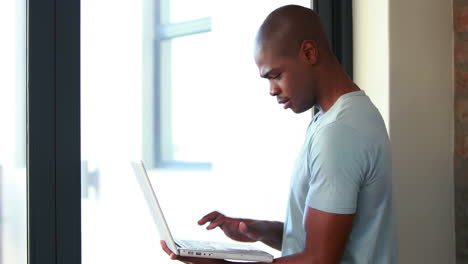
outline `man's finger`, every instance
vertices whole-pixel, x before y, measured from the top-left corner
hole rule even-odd
[[[171,251],[168,247],[165,241],[161,240],[160,243],[165,253],[168,254],[171,260],[179,260],[183,261],[180,257]]]
[[[211,230],[217,227],[222,225],[222,223],[223,225],[226,219],[223,215],[221,215],[216,218],[216,219],[212,221],[210,225],[208,225],[206,229],[209,230]]]
[[[165,241],[161,240],[160,242],[163,249],[170,257],[173,260],[179,259],[179,256],[177,255],[169,249]]]
[[[213,219],[215,219],[220,215],[222,214],[216,211],[214,211],[206,215],[201,219],[198,222],[199,225],[203,225],[209,221],[213,221]]]
[[[171,260],[178,260],[184,263],[189,264],[191,264],[197,259],[188,257],[183,257],[179,256],[174,253],[168,248],[166,243],[164,242],[166,241],[161,240],[160,243],[163,249],[169,256]]]
[[[161,240],[160,243],[165,253],[166,253],[171,256],[173,254],[174,254],[168,247],[165,241],[163,240]]]

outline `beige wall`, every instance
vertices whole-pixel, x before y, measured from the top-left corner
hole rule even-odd
[[[353,5],[354,29],[354,79],[358,86],[360,86],[372,100],[379,110],[383,117],[388,129],[389,127],[389,41],[388,20],[388,2],[385,0],[354,0]]]
[[[394,184],[399,222],[400,263],[422,263],[426,264],[455,263],[453,181],[453,44],[452,1],[442,0],[355,0],[355,61],[356,81],[369,95],[381,111],[388,125],[392,144],[394,171]]]

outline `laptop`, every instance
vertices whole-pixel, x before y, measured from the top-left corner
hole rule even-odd
[[[181,256],[207,258],[237,260],[246,261],[273,262],[273,256],[265,251],[258,250],[251,246],[245,245],[239,245],[215,242],[186,240],[173,239],[171,233],[160,206],[153,188],[149,179],[145,168],[143,162],[131,162],[138,182],[144,195],[145,199],[153,217],[153,219],[159,232],[161,240],[164,240],[174,254]]]

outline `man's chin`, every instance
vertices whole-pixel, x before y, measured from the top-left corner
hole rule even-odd
[[[291,107],[290,109],[296,114],[299,114],[304,112],[310,109],[312,108],[310,107],[299,108],[299,109],[295,107]]]

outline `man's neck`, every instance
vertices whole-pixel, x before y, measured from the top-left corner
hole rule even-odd
[[[318,95],[317,102],[323,112],[327,112],[335,103],[342,95],[352,92],[360,90],[356,84],[352,81],[342,69],[339,65],[334,66],[336,67],[331,67],[323,74],[324,78],[323,77],[319,84],[320,94]]]

